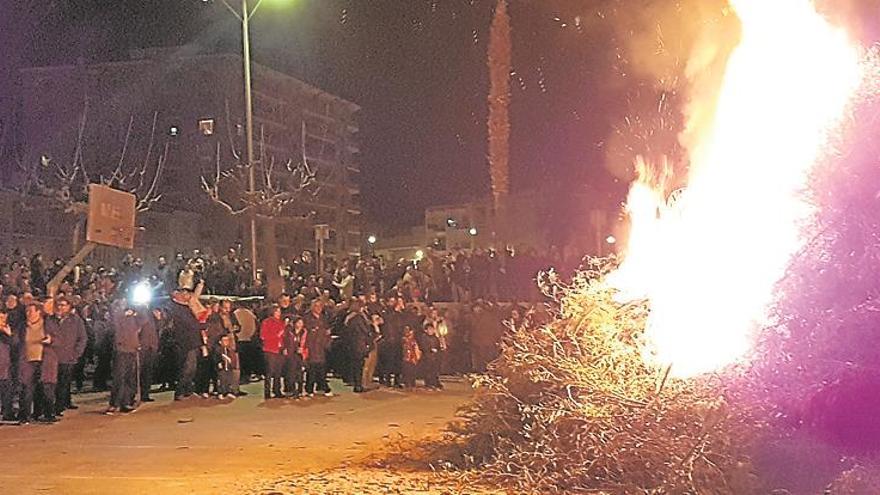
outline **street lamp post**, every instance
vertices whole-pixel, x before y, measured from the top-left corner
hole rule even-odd
[[[241,21],[242,39],[242,49],[245,113],[246,153],[248,172],[248,191],[253,199],[256,193],[254,162],[252,80],[250,54],[249,25],[250,19],[263,1],[259,0],[252,12],[249,7],[248,0],[242,0],[240,14],[226,0],[222,0],[224,5]],[[251,211],[249,220],[250,226],[250,249],[253,281],[257,279],[257,246],[256,211]]]
[[[248,186],[252,199],[255,194],[254,147],[253,138],[253,117],[252,84],[250,57],[249,28],[249,20],[251,15],[249,11],[248,0],[242,0],[242,33],[245,97],[246,154],[248,166]],[[257,277],[257,263],[256,212],[252,211],[250,217],[250,233],[252,268],[252,276],[255,281]]]

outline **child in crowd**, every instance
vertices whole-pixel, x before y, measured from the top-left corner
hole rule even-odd
[[[402,371],[403,379],[403,385],[408,388],[415,387],[419,363],[421,360],[422,354],[415,336],[413,329],[408,324],[404,329],[404,333],[402,341],[403,361]]]
[[[239,378],[237,371],[239,370],[238,356],[233,346],[233,337],[227,333],[221,337],[218,343],[215,355],[217,356],[218,384],[218,399],[229,398],[234,399],[236,396],[235,392],[238,384]]]
[[[424,334],[421,339],[420,346],[424,357],[422,361],[422,373],[424,377],[426,388],[439,390],[443,388],[439,378],[442,348],[440,339],[437,335],[435,326],[433,322],[429,321],[424,324]]]

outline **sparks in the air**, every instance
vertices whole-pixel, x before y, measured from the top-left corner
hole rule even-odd
[[[794,255],[803,244],[802,227],[811,219],[812,209],[802,194],[812,171],[822,162],[824,146],[861,82],[860,48],[849,39],[845,31],[828,23],[815,9],[810,0],[730,0],[742,24],[740,41],[729,58],[716,99],[690,102],[688,136],[697,138],[682,143],[688,148],[690,169],[685,190],[668,201],[672,188],[664,164],[639,163],[640,179],[632,187],[627,206],[631,224],[623,264],[609,279],[626,299],[649,298],[652,311],[646,331],[650,347],[646,354],[654,364],[672,366],[672,376],[687,377],[715,371],[740,359],[751,349],[753,331],[766,320],[767,309],[774,299],[774,288]]]

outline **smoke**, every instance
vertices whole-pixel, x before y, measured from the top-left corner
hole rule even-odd
[[[820,12],[827,16],[832,25],[845,26],[850,34],[865,45],[880,43],[880,0],[817,0],[817,6]]]
[[[623,81],[623,112],[606,146],[606,162],[611,174],[630,181],[634,176],[634,164],[637,156],[655,164],[667,159],[672,161],[678,183],[685,179],[689,155],[693,154],[713,117],[715,102],[727,59],[738,40],[739,28],[735,15],[731,15],[726,0],[707,0],[655,1],[623,0],[607,18],[612,24],[614,41],[616,45],[618,77]]]

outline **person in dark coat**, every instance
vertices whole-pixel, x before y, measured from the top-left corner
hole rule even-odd
[[[204,347],[202,347],[200,358],[197,365],[196,386],[195,391],[206,398],[213,387],[215,394],[217,390],[217,377],[216,358],[213,354],[221,338],[226,332],[223,323],[222,318],[219,313],[220,306],[219,301],[213,300],[208,301],[207,309],[208,313],[204,315],[205,321],[202,332]]]
[[[227,398],[233,399],[237,396],[235,392],[239,384],[239,363],[238,354],[235,349],[234,342],[234,336],[231,334],[224,334],[219,340],[213,353],[216,362],[218,381],[217,388],[218,398],[222,399]]]
[[[5,301],[5,305],[8,315],[8,323],[12,331],[13,336],[10,349],[12,390],[13,398],[20,389],[19,376],[19,372],[20,354],[24,332],[26,325],[25,307],[20,301],[17,295],[13,294],[7,294]]]
[[[306,345],[306,338],[305,321],[300,317],[293,319],[293,323],[288,325],[285,334],[284,346],[285,366],[284,374],[285,388],[284,393],[289,397],[298,398],[302,395],[304,386],[303,359],[304,348]]]
[[[175,353],[178,359],[177,369],[179,373],[174,396],[175,400],[180,400],[192,396],[195,377],[200,349],[203,344],[200,329],[200,325],[189,305],[193,293],[184,289],[174,291],[168,312],[171,323],[171,330],[176,348]]]
[[[162,391],[176,388],[177,378],[179,374],[178,367],[179,360],[177,356],[177,345],[174,341],[174,337],[171,327],[171,322],[165,309],[161,308],[154,308],[152,311],[157,327],[157,331],[159,335],[159,348],[156,367],[156,382],[161,385]]]
[[[421,350],[415,336],[415,334],[411,327],[407,326],[403,330],[402,345],[402,383],[405,388],[414,388],[416,385],[416,379],[418,372],[418,367],[422,357]]]
[[[326,362],[327,352],[331,344],[331,330],[323,313],[324,305],[321,300],[316,300],[312,303],[310,312],[303,316],[307,332],[306,339],[306,354],[305,358],[307,379],[305,392],[310,396],[322,392],[327,396],[333,395],[326,378]]]
[[[372,335],[371,334],[371,325],[364,311],[363,305],[360,300],[355,300],[352,304],[350,312],[346,318],[345,322],[346,332],[350,341],[350,358],[352,361],[352,385],[355,393],[360,393],[364,392],[363,373],[364,365],[367,357],[370,351]]]
[[[57,335],[53,346],[58,357],[58,383],[56,393],[56,404],[59,410],[72,409],[78,409],[71,401],[71,387],[77,363],[85,350],[88,340],[84,323],[81,317],[75,313],[70,300],[64,297],[55,299],[55,308],[57,312]]]
[[[433,322],[427,321],[424,325],[424,332],[419,339],[419,346],[422,354],[421,367],[421,373],[424,378],[426,387],[439,390],[443,388],[439,378],[440,370],[442,347]]]
[[[488,365],[500,355],[500,344],[505,330],[502,316],[495,306],[479,301],[473,306],[473,314],[470,327],[470,337],[471,355],[473,370],[478,373],[484,373]]]
[[[110,396],[110,405],[105,414],[112,414],[118,411],[125,412],[132,412],[135,408],[138,395],[138,374],[137,363],[139,347],[139,335],[141,328],[140,318],[134,310],[128,307],[124,300],[115,302],[112,312],[112,319],[114,334],[113,377],[113,384]]]
[[[105,391],[109,389],[108,382],[111,378],[112,368],[112,356],[113,352],[112,331],[112,327],[110,320],[109,312],[106,306],[102,306],[95,311],[95,317],[93,321],[93,327],[95,338],[95,368],[93,376],[93,386],[96,391]]]
[[[405,301],[401,298],[389,298],[392,310],[383,315],[384,324],[383,331],[383,337],[379,344],[379,367],[380,384],[387,386],[394,386],[401,387],[402,345],[403,330],[407,323],[407,316],[404,311]]]
[[[152,388],[155,365],[159,349],[159,332],[155,312],[143,307],[138,313],[140,328],[140,334],[139,338],[140,346],[139,354],[140,374],[140,398],[141,402],[152,402],[155,400],[150,397],[151,386]]]
[[[13,367],[12,366],[12,356],[13,342],[17,336],[14,332],[8,320],[8,312],[5,307],[0,309],[0,412],[4,421],[10,421],[14,420],[13,402],[14,387],[13,389],[14,382],[12,378]]]
[[[36,252],[30,260],[30,280],[31,286],[34,291],[44,295],[46,294],[46,269],[42,254]]]
[[[361,379],[365,390],[369,390],[373,388],[373,379],[375,374],[378,361],[378,345],[382,338],[382,328],[384,321],[379,313],[368,313],[370,316],[370,332],[367,344],[368,353],[365,362]]]
[[[87,338],[85,350],[76,363],[73,374],[73,384],[77,393],[81,393],[84,389],[86,377],[86,368],[88,364],[93,362],[95,358],[95,331],[94,333],[95,306],[86,304],[80,304],[77,307],[77,302],[74,301],[75,312],[83,320]]]

